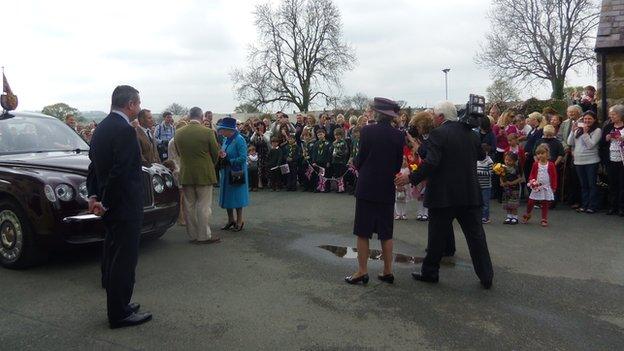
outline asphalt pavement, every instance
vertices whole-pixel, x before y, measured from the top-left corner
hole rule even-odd
[[[24,271],[0,270],[0,350],[402,350],[619,350],[624,344],[624,218],[601,214],[587,215],[560,208],[550,213],[550,228],[541,228],[535,219],[531,225],[503,225],[504,216],[499,205],[493,202],[493,223],[485,227],[495,272],[493,290],[483,290],[474,274],[464,238],[456,225],[457,255],[442,266],[439,284],[432,285],[414,281],[409,273],[420,268],[418,263],[398,263],[395,268],[395,285],[383,284],[374,279],[366,286],[348,286],[342,279],[356,270],[356,259],[339,256],[318,246],[354,246],[352,228],[355,199],[348,195],[275,192],[252,193],[252,206],[245,209],[245,230],[237,233],[217,230],[226,222],[225,211],[214,206],[213,231],[224,239],[221,244],[200,246],[189,244],[183,227],[174,227],[158,241],[142,243],[134,299],[154,315],[153,321],[138,327],[109,330],[106,319],[105,292],[99,287],[99,246],[86,246],[55,253],[46,264]],[[413,209],[409,220],[395,223],[395,252],[421,260],[426,244],[426,223],[415,221]],[[370,261],[371,278],[381,270],[381,261]],[[379,248],[379,241],[373,240],[371,248]]]

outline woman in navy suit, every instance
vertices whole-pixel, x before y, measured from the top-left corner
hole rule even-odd
[[[406,134],[391,126],[391,121],[398,117],[399,107],[396,102],[383,98],[375,98],[373,107],[378,123],[361,128],[360,149],[354,163],[359,172],[356,190],[356,203],[354,233],[357,237],[358,264],[358,271],[345,279],[348,284],[368,283],[369,279],[367,268],[367,263],[369,255],[369,241],[375,232],[381,242],[384,262],[384,272],[377,277],[384,282],[393,283],[392,263],[394,211],[395,193],[394,177],[401,169]]]

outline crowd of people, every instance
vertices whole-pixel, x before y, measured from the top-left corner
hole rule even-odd
[[[547,212],[559,203],[565,203],[580,213],[592,214],[604,208],[608,214],[624,216],[624,168],[622,158],[622,117],[624,110],[621,105],[613,106],[609,112],[609,119],[600,123],[598,119],[593,87],[588,86],[583,96],[576,96],[564,115],[551,108],[532,112],[526,116],[509,109],[502,111],[496,103],[491,105],[488,116],[476,130],[487,158],[478,162],[477,167],[483,199],[498,200],[507,214],[502,223],[513,225],[530,220],[532,210],[536,205],[542,209],[541,225],[548,226]],[[244,144],[246,184],[248,190],[254,192],[259,190],[354,193],[359,171],[353,166],[359,151],[360,132],[364,126],[376,123],[372,110],[368,109],[360,115],[345,116],[338,113],[296,114],[293,121],[285,112],[277,112],[273,119],[252,118],[246,121],[231,120],[232,126]],[[187,116],[174,123],[172,113],[165,112],[161,123],[155,124],[150,111],[142,109],[133,123],[141,147],[143,164],[163,163],[178,174],[180,168],[179,155],[170,158],[171,153],[177,153],[170,142],[179,130],[194,120]],[[440,125],[430,109],[409,116],[404,111],[391,124],[405,133],[404,162],[400,172],[408,174],[416,170],[426,157],[428,136],[431,130]],[[407,203],[413,201],[416,205],[415,219],[427,222],[428,214],[424,202],[426,182],[416,186],[398,187],[396,191],[395,220],[407,220]],[[213,124],[212,112],[206,111],[195,123],[212,130],[218,146],[223,144],[227,138],[217,131],[220,120]],[[82,134],[88,142],[90,126],[78,127],[73,116],[68,116],[67,123]],[[490,201],[484,201],[482,220],[484,224],[490,223]],[[519,219],[520,200],[527,200],[526,213]],[[180,214],[180,224],[185,225],[185,216]],[[221,174],[215,172],[218,181]]]

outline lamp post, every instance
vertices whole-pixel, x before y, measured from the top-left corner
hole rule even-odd
[[[442,70],[442,71],[445,75],[445,100],[448,100],[448,74],[451,69],[450,68],[447,68]]]

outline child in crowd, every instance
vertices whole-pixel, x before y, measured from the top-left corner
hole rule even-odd
[[[525,159],[526,161],[525,152],[522,146],[520,146],[520,139],[519,134],[512,133],[507,136],[508,141],[508,145],[505,151],[506,153],[509,152],[516,154],[518,158],[520,169],[524,169]]]
[[[282,151],[279,146],[281,140],[277,137],[271,137],[271,148],[268,155],[267,163],[267,167],[269,171],[270,177],[269,182],[271,187],[273,191],[277,191],[281,189],[281,173],[279,167],[282,163]]]
[[[345,181],[343,177],[348,169],[347,165],[349,157],[349,148],[347,143],[344,139],[345,133],[342,128],[337,128],[334,132],[334,137],[332,157],[331,168],[332,172],[331,173],[333,178],[338,182]],[[337,188],[338,193],[344,193],[344,182],[342,189],[339,185]]]
[[[302,140],[302,155],[303,159],[302,166],[303,179],[302,184],[305,191],[314,191],[318,181],[317,176],[316,169],[313,168],[313,171],[310,173],[308,169],[315,163],[315,138],[313,135],[313,129],[304,129],[301,136]]]
[[[248,148],[248,161],[247,159],[248,166],[249,186],[251,191],[257,191],[258,187],[258,175],[259,177],[258,163],[259,157],[257,153],[255,146],[251,145]]]
[[[550,202],[554,201],[554,193],[557,188],[557,173],[556,168],[553,162],[548,160],[550,152],[547,144],[540,144],[535,151],[537,162],[534,163],[529,178],[528,186],[532,189],[527,206],[527,212],[523,217],[523,223],[528,223],[531,217],[531,213],[536,203],[540,202],[542,217],[541,224],[544,228],[548,226],[548,211]]]
[[[492,175],[493,161],[490,156],[491,148],[490,144],[483,143],[481,146],[486,155],[484,160],[477,161],[477,171],[478,179],[482,195],[483,200],[482,211],[482,223],[487,224],[491,223],[490,216],[490,211],[489,207],[491,198],[491,194],[492,182],[491,183]]]
[[[352,172],[347,173],[346,178],[346,185],[348,189],[349,194],[352,195],[355,193],[355,189],[357,184],[357,177],[354,171],[354,161],[356,160],[359,150],[359,143],[361,127],[357,126],[353,126],[350,130],[351,134],[351,142],[350,155],[349,159],[348,164],[352,166]]]
[[[407,204],[410,194],[412,190],[410,184],[403,186],[396,186],[395,211],[395,220],[406,220],[407,218],[406,210]],[[407,159],[404,156],[402,166],[400,174],[410,174],[410,171]]]
[[[514,225],[518,224],[518,213],[520,190],[520,185],[523,181],[523,177],[518,164],[518,156],[513,153],[509,152],[504,155],[505,169],[504,173],[500,178],[500,182],[503,192],[503,207],[507,213],[507,217],[503,224],[509,224]]]
[[[326,133],[324,129],[320,128],[317,132],[317,141],[315,147],[315,157],[313,165],[318,173],[325,172],[324,177],[328,178],[331,174],[329,168],[331,163],[332,157],[332,153],[331,149],[332,145],[329,141],[326,140]],[[330,186],[329,182],[325,182],[324,186],[325,188],[324,192],[330,192]],[[315,192],[319,192],[318,188]]]
[[[285,160],[289,167],[289,172],[287,175],[287,191],[297,191],[297,177],[300,159],[301,159],[301,147],[297,144],[295,134],[292,133],[287,136],[287,144],[283,146],[283,155]]]

